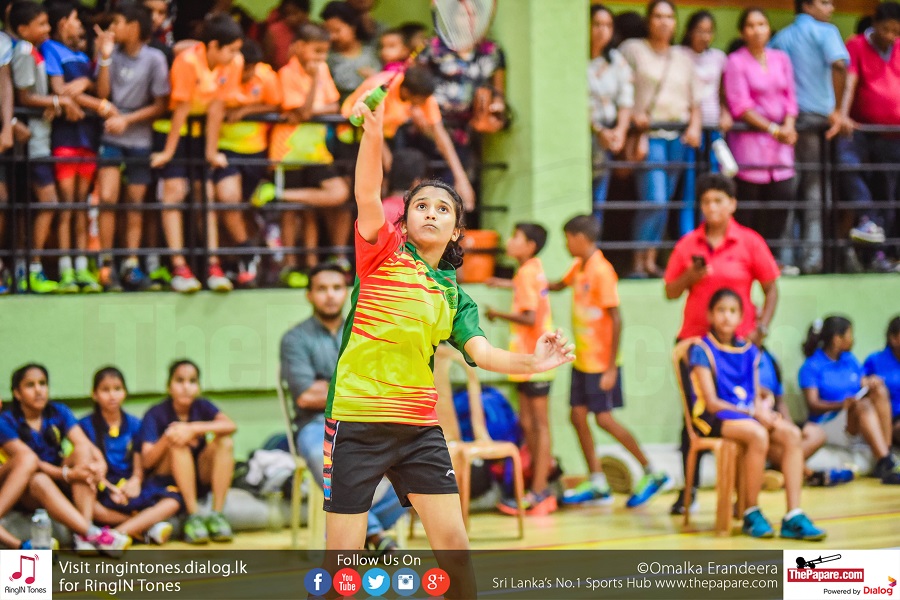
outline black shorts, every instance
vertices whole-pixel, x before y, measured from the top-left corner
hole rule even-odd
[[[519,394],[530,397],[535,397],[548,396],[550,391],[551,385],[551,381],[527,381],[517,383],[517,390]]]
[[[201,180],[206,169],[205,151],[207,138],[182,136],[179,140],[172,160],[162,167],[159,172],[159,179],[189,179],[191,175]],[[162,151],[165,146],[168,135],[154,130],[154,151]],[[189,165],[185,162],[190,156],[198,162],[194,165]]]
[[[601,373],[585,373],[573,368],[571,377],[570,396],[570,407],[586,406],[591,413],[611,412],[612,410],[623,406],[622,380],[624,371],[619,367],[615,386],[609,391],[600,390]]]
[[[183,500],[171,476],[164,476],[152,475],[143,481],[140,494],[124,505],[115,503],[106,490],[98,494],[98,501],[107,508],[127,515],[131,515],[152,507],[159,503],[163,498],[172,498],[178,501],[181,508],[184,508]]]
[[[369,511],[379,482],[385,475],[391,481],[401,503],[405,507],[411,506],[408,494],[458,494],[457,483],[446,442],[440,427],[407,425],[391,423],[370,423],[337,421],[326,418],[324,448],[324,511],[345,514],[357,514]]]
[[[284,189],[309,188],[320,188],[323,181],[341,176],[333,165],[312,165],[297,169],[286,169],[284,173]]]
[[[267,164],[251,164],[241,163],[245,160],[267,160],[267,152],[253,153],[240,153],[229,150],[220,151],[226,156],[229,162],[227,167],[213,170],[211,175],[213,182],[217,184],[221,181],[231,176],[240,175],[243,199],[249,200],[253,192],[262,180],[270,178],[269,168]]]

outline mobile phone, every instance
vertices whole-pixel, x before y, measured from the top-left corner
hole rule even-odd
[[[706,260],[704,256],[700,255],[693,255],[692,260],[694,264],[697,268],[702,268],[706,267]]]
[[[865,397],[866,397],[869,392],[869,388],[868,386],[864,386],[852,397],[857,401],[861,400]]]

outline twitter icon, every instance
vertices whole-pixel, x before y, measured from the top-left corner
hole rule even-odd
[[[362,581],[362,585],[365,592],[374,597],[381,596],[389,590],[391,581],[390,577],[385,570],[378,568],[372,568],[363,575]]]

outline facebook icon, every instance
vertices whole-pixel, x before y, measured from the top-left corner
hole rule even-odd
[[[316,568],[308,572],[304,579],[304,584],[308,593],[314,596],[324,596],[330,588],[332,583],[330,574],[325,570],[321,568]]]

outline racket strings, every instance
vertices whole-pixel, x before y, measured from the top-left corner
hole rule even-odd
[[[434,0],[435,26],[437,33],[448,47],[456,51],[464,51],[475,47],[479,42],[483,40],[492,21],[495,8],[495,0]]]

